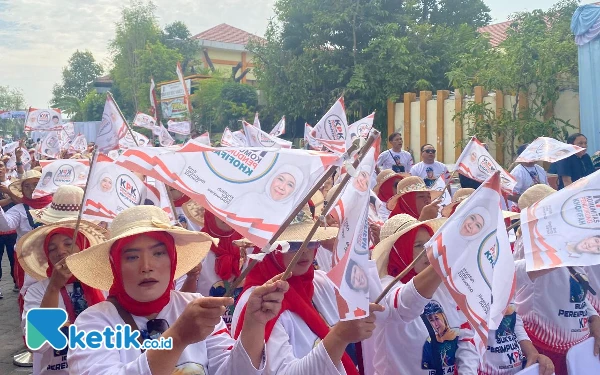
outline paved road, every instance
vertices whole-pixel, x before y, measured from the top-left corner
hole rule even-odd
[[[23,342],[22,337],[17,299],[18,293],[12,292],[13,284],[10,274],[9,262],[5,253],[2,262],[2,280],[0,280],[0,288],[4,296],[0,301],[0,374],[5,375],[23,375],[31,373],[31,368],[20,368],[13,365],[12,362],[13,355],[21,351],[25,348]]]

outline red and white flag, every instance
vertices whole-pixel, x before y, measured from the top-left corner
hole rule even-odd
[[[119,140],[125,136],[127,132],[127,124],[110,93],[107,93],[106,101],[102,118],[97,134],[95,143],[99,151],[106,154],[108,152],[119,148]]]
[[[33,199],[53,194],[57,191],[59,186],[68,185],[83,187],[85,187],[89,170],[89,162],[87,165],[79,160],[69,159],[58,159],[43,164],[42,169],[42,177],[39,181],[32,195]]]
[[[536,203],[521,212],[521,227],[527,270],[530,271],[568,266],[588,266],[600,264],[600,170],[588,176],[581,178],[572,184]]]
[[[189,116],[191,116],[192,111],[192,107],[190,99],[190,95],[187,88],[180,63],[178,61],[176,71],[179,81],[183,88],[184,96],[184,103],[186,104]]]
[[[368,268],[370,243],[369,238],[369,207],[370,193],[369,184],[375,167],[374,148],[371,148],[356,170],[356,175],[350,179],[334,207],[340,226],[334,252],[334,266],[327,274],[339,291],[341,299],[336,298],[340,320],[350,320],[364,318],[369,312],[369,287]]]
[[[73,153],[81,153],[86,151],[88,143],[85,136],[86,135],[80,134],[74,138],[70,143],[68,147],[68,152]]]
[[[226,127],[223,132],[220,144],[224,147],[242,147],[246,145],[246,140],[244,135],[244,142],[240,142],[240,141],[239,137],[235,137],[233,133]]]
[[[139,148],[126,150],[117,160],[117,164],[129,170],[135,171],[154,178],[184,193],[214,214],[259,247],[264,247],[292,211],[308,192],[329,165],[338,162],[339,157],[333,154],[291,149],[239,148],[214,148],[206,146],[195,140],[191,140],[177,151],[151,148]]]
[[[292,148],[292,142],[291,142],[272,136],[258,128],[244,121],[242,123],[243,125],[244,133],[246,137],[246,141],[247,146],[254,147],[263,147],[286,148]]]
[[[496,330],[504,317],[505,312],[514,294],[516,283],[514,261],[500,206],[502,198],[500,172],[496,171],[492,176],[481,185],[456,211],[442,226],[425,245],[429,261],[466,317],[474,330],[476,345],[480,353],[485,353],[489,330]]]
[[[154,117],[158,117],[157,107],[157,103],[155,87],[155,83],[152,77],[151,79],[149,95],[151,108],[151,112]]]
[[[55,131],[62,130],[63,127],[62,122],[62,115],[60,109],[38,109],[30,107],[27,113],[25,123],[25,131]]]
[[[9,154],[13,154],[15,151],[19,146],[20,142],[19,141],[15,141],[4,145],[2,149],[2,152],[4,155]]]
[[[139,112],[138,112],[135,117],[133,123],[134,126],[145,128],[150,130],[154,130],[158,125],[156,119],[152,116]]]
[[[448,191],[447,186],[447,179],[443,173],[438,178],[430,188],[432,190],[442,192],[442,196],[439,198],[440,206],[440,213],[442,208],[450,204],[452,200],[452,197]]]
[[[252,125],[258,128],[259,129],[261,129],[261,126],[259,118],[259,113],[257,112],[256,111],[254,121]]]
[[[175,224],[176,222],[168,195],[166,185],[163,183],[154,179],[148,178],[144,183],[147,189],[146,203],[152,203],[152,205],[159,207],[165,212],[167,213],[172,224]]]
[[[476,137],[472,138],[463,151],[456,162],[455,169],[460,173],[468,177],[477,181],[482,182],[486,180],[493,175],[496,171],[500,172],[502,191],[506,194],[512,194],[517,183],[513,176],[505,170],[498,163],[489,153],[484,146]]]
[[[161,124],[158,125],[158,126],[153,129],[153,134],[158,137],[160,145],[164,147],[171,146],[176,142],[174,140],[166,128]]]
[[[124,137],[119,140],[119,149],[126,149],[136,147],[145,147],[150,144],[150,140],[144,135],[140,133],[134,131],[128,132]],[[135,141],[134,139],[131,133],[133,133],[135,137]]]
[[[348,125],[345,111],[343,98],[339,98],[329,110],[314,127],[311,135],[327,148],[333,152],[340,153],[344,153],[346,150],[346,140],[348,137]]]
[[[65,123],[62,128],[69,138],[72,139],[75,137],[75,133],[74,124],[73,122],[67,122],[69,123]]]
[[[275,125],[269,134],[272,136],[278,137],[285,134],[285,116],[283,116],[279,122]]]
[[[183,121],[177,122],[170,120],[169,120],[167,124],[168,126],[168,131],[171,132],[182,135],[189,135],[191,131],[191,125],[189,121]]]
[[[60,155],[61,151],[61,143],[59,139],[58,132],[52,131],[53,132],[48,132],[46,136],[41,140],[41,154],[48,157],[57,159]]]
[[[323,150],[323,146],[319,141],[315,139],[312,135],[313,128],[308,124],[307,123],[305,124],[304,139],[305,145],[307,145],[307,148],[310,149],[314,150],[319,151]]]
[[[359,120],[348,126],[348,136],[346,139],[346,147],[349,148],[354,140],[359,137],[366,140],[373,126],[375,113],[375,111],[368,116]]]
[[[211,142],[209,133],[207,132],[206,132],[201,135],[195,138],[195,140],[202,144],[209,146],[211,146]]]
[[[578,146],[561,142],[553,138],[545,137],[539,137],[528,146],[519,156],[514,162],[528,162],[545,161],[553,163],[585,150],[585,149]]]
[[[90,171],[89,185],[86,190],[84,201],[83,218],[93,220],[109,222],[120,212],[130,207],[137,206],[143,204],[147,194],[145,185],[133,172],[116,164],[110,157],[98,153],[97,159]]]

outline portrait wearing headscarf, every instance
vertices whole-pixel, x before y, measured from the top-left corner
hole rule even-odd
[[[109,198],[112,194],[115,187],[115,182],[111,174],[107,172],[102,172],[99,177],[94,183],[92,187],[92,193],[89,197],[100,198]]]

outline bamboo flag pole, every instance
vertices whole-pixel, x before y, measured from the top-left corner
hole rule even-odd
[[[72,253],[76,240],[80,225],[82,217],[83,210],[85,205],[86,196],[88,189],[92,173],[92,169],[97,159],[98,150],[96,146],[94,146],[94,149],[90,163],[89,169],[84,190],[83,198],[80,206],[78,215],[72,239],[71,252]]]
[[[133,133],[133,132],[125,117],[120,109],[120,108],[112,95],[110,91],[106,93],[110,96],[110,97],[118,111],[123,120],[124,121],[127,128],[134,141],[135,145],[139,147],[139,145],[137,141],[137,139]]]
[[[333,176],[337,169],[335,166],[331,166],[320,179],[315,184],[313,187],[304,198],[282,224],[269,242],[267,246],[272,246],[277,240],[291,222],[307,203],[316,192],[327,180]],[[248,274],[256,265],[258,261],[252,258],[248,265],[238,277],[233,282],[226,292],[225,296],[228,297],[232,296],[234,291],[238,287]],[[355,142],[347,151],[347,155],[351,155],[354,151],[358,149],[358,142]]]
[[[291,272],[306,250],[313,236],[321,224],[321,220],[317,220],[314,224],[300,248],[296,253],[282,276],[281,280],[285,280],[291,276]],[[353,163],[353,167],[357,168],[367,154],[376,139],[380,137],[380,133],[378,131],[371,134],[362,148],[358,158]],[[337,198],[342,192],[349,181],[351,177],[349,173],[347,173],[340,183],[338,188],[327,203],[323,210],[324,214],[328,212],[335,202]]]
[[[378,305],[381,301],[389,292],[402,278],[408,274],[415,265],[422,257],[426,255],[426,249],[424,249],[400,274],[395,277],[392,281],[381,293],[377,298],[374,303]]]

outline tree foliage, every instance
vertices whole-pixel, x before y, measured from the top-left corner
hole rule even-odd
[[[196,73],[194,66],[199,53],[199,48],[197,42],[191,39],[191,34],[187,26],[182,21],[176,21],[164,27],[163,38],[163,43],[169,48],[178,52],[181,56],[181,62],[183,73]]]
[[[25,100],[22,91],[8,86],[0,86],[0,110],[4,111],[17,110],[21,110],[25,109]]]
[[[77,51],[69,58],[68,65],[62,69],[62,79],[60,84],[56,84],[53,89],[53,97],[51,101],[54,105],[63,97],[74,97],[80,100],[84,99],[92,86],[93,81],[103,73],[103,69],[101,65],[96,62],[91,51]]]

